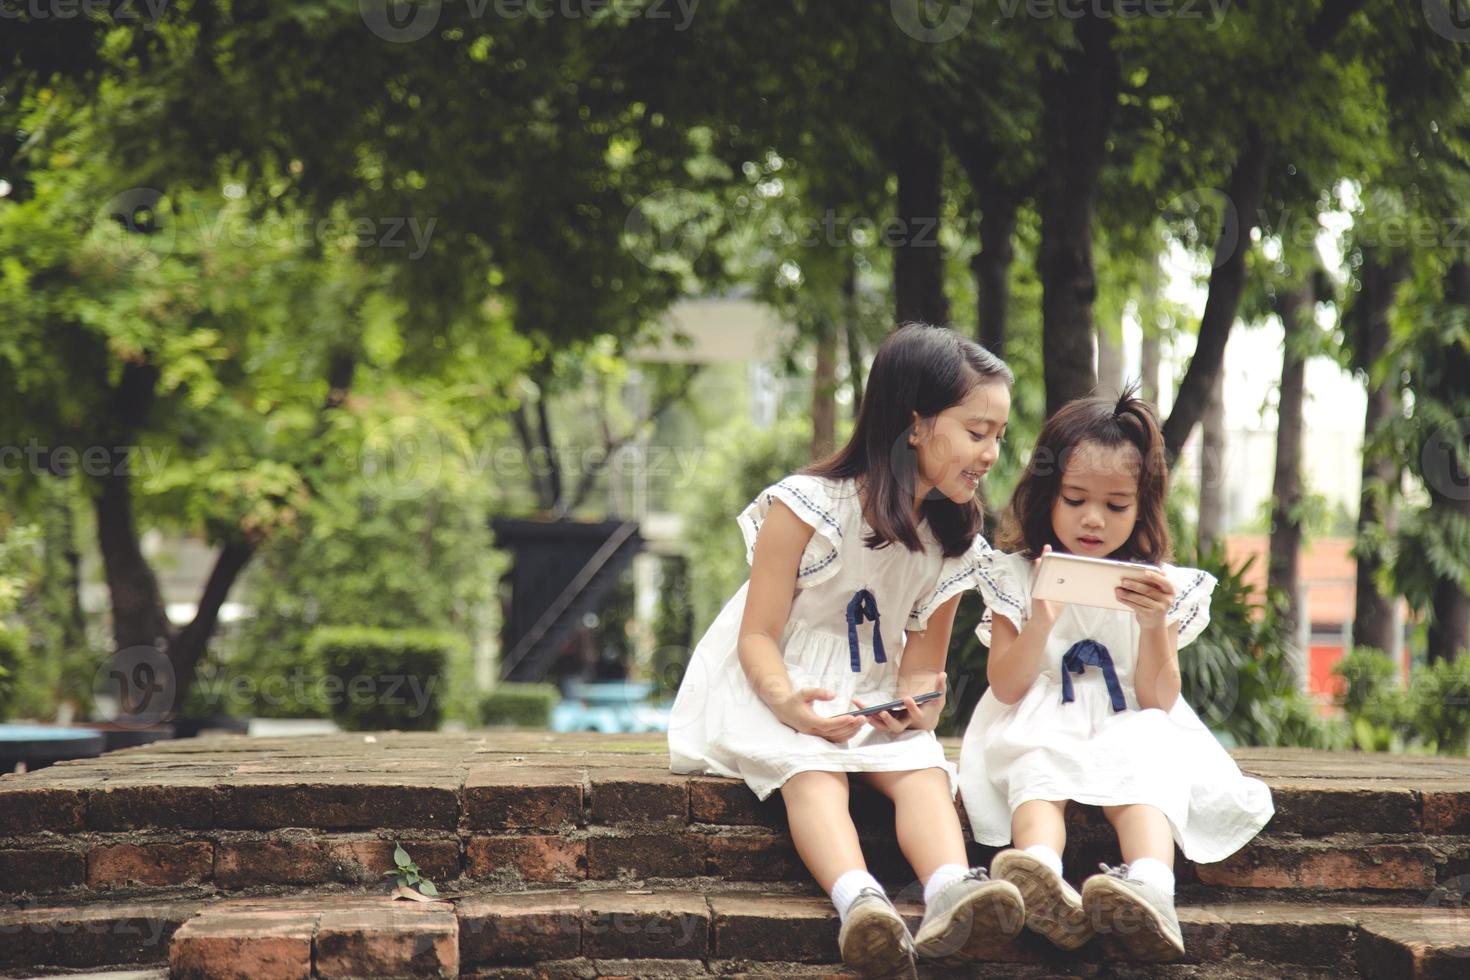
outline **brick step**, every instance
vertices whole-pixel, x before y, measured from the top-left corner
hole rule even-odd
[[[389,733],[290,739],[207,738],[151,745],[0,779],[0,898],[32,893],[79,901],[164,894],[184,889],[245,895],[282,886],[366,886],[391,867],[392,841],[401,841],[430,878],[441,884],[509,888],[595,881],[717,878],[810,884],[788,840],[779,798],[760,803],[738,780],[670,775],[660,739],[497,732],[461,735]],[[1278,811],[1264,835],[1224,863],[1195,867],[1180,861],[1180,885],[1202,900],[1237,892],[1365,897],[1411,905],[1436,888],[1457,887],[1470,871],[1470,765],[1461,760],[1282,750],[1237,751],[1242,766],[1271,783]],[[892,805],[875,793],[858,787],[852,807],[879,877],[899,891],[913,878],[892,840]],[[1082,872],[1119,858],[1110,830],[1094,807],[1073,812],[1067,862]],[[994,849],[971,845],[972,863],[987,864]]]
[[[19,838],[0,851],[0,881],[9,897],[50,895],[78,901],[101,897],[142,898],[185,891],[247,895],[292,886],[375,887],[393,866],[394,841],[400,842],[430,879],[441,886],[518,888],[583,882],[672,881],[703,878],[810,885],[810,878],[785,830],[705,826],[655,834],[645,829],[590,827],[553,834],[336,834],[302,829],[269,833],[197,832],[176,836],[152,833]],[[1327,897],[1360,894],[1391,903],[1416,903],[1436,889],[1470,890],[1470,838],[1344,834],[1309,839],[1266,833],[1223,862],[1197,865],[1176,856],[1179,887],[1201,898],[1229,891]],[[1070,839],[1065,857],[1070,876],[1091,874],[1101,862],[1121,863],[1113,835],[1084,827]],[[873,873],[896,892],[912,884],[914,875],[891,837],[867,832],[862,839]],[[987,866],[997,849],[969,844],[970,863]]]
[[[102,903],[76,908],[38,908],[0,913],[0,972],[15,977],[65,969],[149,967],[177,978],[403,976],[555,977],[761,975],[838,972],[837,919],[828,901],[814,897],[722,890],[703,893],[637,889],[567,889],[513,894],[479,893],[419,904],[375,896],[314,895],[136,904]],[[1051,976],[1055,975],[1197,977],[1332,977],[1459,978],[1470,963],[1470,911],[1455,909],[1236,902],[1179,907],[1188,955],[1170,966],[1130,964],[1110,939],[1099,939],[1071,954],[1028,932],[997,948],[987,976]],[[899,905],[915,927],[922,909],[905,901]]]

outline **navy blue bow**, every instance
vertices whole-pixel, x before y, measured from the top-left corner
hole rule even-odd
[[[1126,710],[1127,704],[1109,652],[1105,646],[1093,639],[1085,639],[1074,644],[1062,657],[1063,704],[1075,701],[1071,673],[1083,674],[1086,666],[1099,667],[1103,672],[1113,710],[1117,712]]]
[[[867,589],[858,590],[849,602],[846,610],[851,668],[853,672],[861,672],[861,657],[858,639],[858,626],[865,621],[873,622],[873,638],[874,660],[878,663],[887,663],[879,623],[879,613],[876,597]]]

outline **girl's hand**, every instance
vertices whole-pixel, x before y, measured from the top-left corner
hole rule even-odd
[[[1032,598],[1031,603],[1031,617],[1044,619],[1048,623],[1054,623],[1060,614],[1063,604],[1059,602],[1043,600]],[[1052,549],[1050,545],[1044,545],[1041,554],[1033,560],[1032,579],[1033,584],[1037,579],[1042,558],[1051,553]]]
[[[947,676],[943,671],[935,675],[934,688],[940,693],[939,697],[922,705],[916,703],[912,695],[903,695],[904,709],[897,709],[893,712],[880,712],[863,718],[874,727],[894,734],[907,730],[933,731],[937,726],[946,702]],[[859,707],[865,707],[854,698],[853,703]]]
[[[1118,599],[1133,609],[1141,628],[1162,628],[1165,624],[1165,615],[1175,599],[1175,588],[1163,573],[1149,569],[1140,569],[1139,574],[1126,576],[1116,591]]]
[[[863,727],[863,718],[841,715],[828,718],[820,715],[810,706],[811,702],[832,700],[835,696],[831,692],[817,688],[805,688],[793,692],[784,698],[769,705],[782,723],[803,734],[815,735],[835,743],[846,742]]]

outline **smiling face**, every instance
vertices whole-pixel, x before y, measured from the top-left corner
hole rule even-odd
[[[957,504],[967,504],[973,499],[981,479],[998,458],[1000,442],[1006,429],[1011,403],[1009,388],[1003,382],[974,385],[962,401],[945,409],[931,419],[919,421],[911,431],[910,442],[917,447],[918,463],[916,498],[921,501],[933,489]]]
[[[1141,460],[1137,449],[1130,445],[1104,446],[1095,442],[1082,442],[1067,458],[1051,513],[1052,529],[1058,542],[1069,552],[1092,557],[1109,557],[1129,540],[1138,518],[1138,476]]]

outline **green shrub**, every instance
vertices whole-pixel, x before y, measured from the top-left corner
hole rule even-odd
[[[0,625],[0,720],[10,717],[19,688],[27,654],[27,642],[24,633]]]
[[[331,707],[333,719],[349,730],[403,729],[408,730],[436,730],[443,717],[443,700],[448,694],[445,671],[452,658],[464,655],[462,638],[450,633],[405,630],[400,631],[363,627],[323,627],[312,632],[307,642],[307,660],[321,670],[322,691]]]
[[[1340,703],[1346,716],[1354,744],[1362,751],[1404,751],[1416,736],[1412,707],[1405,691],[1399,683],[1398,667],[1391,657],[1374,648],[1354,648],[1332,670],[1344,681],[1344,688]]]
[[[1244,576],[1254,559],[1247,559],[1235,568],[1229,564],[1220,545],[1208,554],[1194,558],[1193,563],[1214,575],[1218,581],[1210,603],[1210,622],[1202,634],[1179,654],[1182,696],[1225,745],[1288,746],[1334,748],[1347,746],[1348,739],[1343,727],[1319,715],[1315,701],[1298,688],[1290,663],[1290,638],[1281,616],[1282,597],[1274,592],[1262,603],[1256,600]],[[1191,560],[1183,555],[1179,560],[1187,565]]]
[[[1470,656],[1462,656],[1453,661],[1438,661],[1414,672],[1408,699],[1415,731],[1423,745],[1443,754],[1465,755],[1470,749]]]
[[[481,718],[483,724],[538,728],[546,728],[549,724],[551,710],[561,700],[557,689],[553,684],[501,682],[481,701]]]

